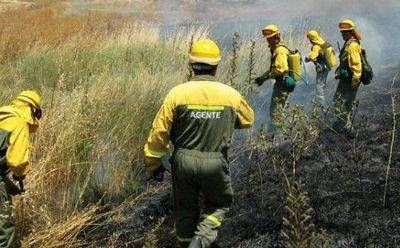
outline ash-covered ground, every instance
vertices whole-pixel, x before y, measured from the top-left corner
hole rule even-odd
[[[360,105],[354,126],[356,137],[351,139],[327,127],[322,129],[320,135],[310,148],[303,154],[297,164],[296,179],[290,175],[290,166],[283,163],[284,169],[288,172],[289,180],[299,181],[304,185],[303,190],[309,193],[310,206],[315,210],[311,221],[315,226],[315,231],[324,229],[334,242],[334,247],[400,247],[400,153],[399,124],[395,131],[396,137],[394,142],[388,188],[387,206],[383,208],[383,200],[386,172],[389,156],[393,126],[392,95],[397,96],[395,111],[398,115],[400,107],[400,76],[396,79],[395,90],[389,90],[394,76],[400,67],[396,66],[380,71],[372,85],[364,86],[359,95]],[[285,247],[281,235],[282,218],[285,214],[284,207],[286,203],[285,183],[281,168],[276,167],[272,158],[285,160],[289,155],[288,151],[283,145],[266,150],[253,149],[251,157],[249,151],[241,153],[239,157],[234,157],[231,170],[235,194],[235,201],[220,233],[217,244],[222,247]],[[151,183],[143,183],[144,194],[127,204],[106,221],[97,232],[96,239],[93,246],[104,247],[174,247],[173,209],[170,178],[161,184]],[[113,236],[114,243],[104,243],[102,238]]]

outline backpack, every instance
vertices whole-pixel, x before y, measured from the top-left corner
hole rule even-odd
[[[333,68],[337,64],[336,60],[336,56],[333,48],[331,44],[327,42],[322,46],[324,59],[327,65],[331,68]]]
[[[289,50],[288,61],[289,72],[289,76],[293,78],[296,82],[297,81],[301,80],[303,76],[302,63],[302,57],[300,53],[297,49],[295,50],[294,51],[283,45],[280,46],[282,46]]]
[[[367,59],[367,55],[365,50],[363,49],[362,49],[360,57],[361,57],[362,67],[362,72],[360,80],[364,85],[368,85],[372,82],[373,76],[373,70],[369,63]]]
[[[3,176],[9,173],[10,170],[7,164],[6,155],[9,144],[9,134],[3,130],[1,128],[0,131],[0,176]]]

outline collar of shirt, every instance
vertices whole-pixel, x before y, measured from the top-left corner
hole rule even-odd
[[[215,76],[209,75],[195,75],[197,76],[193,76],[190,81],[216,81],[216,80]]]

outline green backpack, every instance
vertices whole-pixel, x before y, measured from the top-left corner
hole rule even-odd
[[[367,59],[367,55],[365,50],[363,48],[361,54],[362,70],[362,74],[360,80],[364,85],[368,85],[372,82],[373,76],[373,70],[369,63]]]

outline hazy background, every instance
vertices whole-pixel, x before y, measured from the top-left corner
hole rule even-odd
[[[400,0],[379,1],[373,0],[334,0],[330,1],[302,0],[275,1],[269,0],[156,0],[139,1],[135,0],[106,1],[102,0],[72,0],[67,12],[77,14],[84,13],[90,10],[112,12],[123,15],[133,15],[136,20],[151,22],[159,26],[163,35],[167,36],[182,28],[189,28],[206,25],[210,27],[213,36],[224,49],[230,49],[232,36],[235,31],[240,33],[241,38],[253,39],[257,42],[265,42],[261,34],[261,30],[266,24],[273,23],[278,24],[284,35],[294,30],[293,36],[299,40],[306,40],[305,31],[310,28],[316,29],[322,32],[338,53],[337,42],[344,43],[337,28],[339,21],[344,18],[350,18],[354,20],[363,38],[361,44],[367,51],[370,62],[373,66],[376,73],[380,72],[382,68],[388,67],[398,68],[399,64],[400,16]],[[266,83],[248,98],[256,109],[258,127],[261,123],[268,124],[268,118],[269,101],[272,88],[271,83]],[[310,62],[307,66],[307,74],[310,85],[299,84],[295,91],[291,96],[292,102],[303,105],[310,109],[314,89],[315,73],[314,67]],[[337,84],[331,71],[328,80],[328,101],[332,102],[332,96]],[[300,48],[302,54],[307,55],[310,47]],[[363,86],[360,92],[364,92]]]
[[[254,37],[260,37],[260,29],[268,23],[277,23],[283,31],[292,26],[298,24],[306,19],[308,24],[322,30],[331,42],[342,41],[337,28],[337,22],[344,17],[351,18],[355,21],[364,37],[363,44],[368,51],[375,64],[389,63],[399,61],[392,49],[399,50],[400,27],[400,1],[396,0],[377,1],[371,0],[334,0],[330,1],[302,0],[275,1],[269,0],[220,0],[216,1],[208,0],[145,0],[141,1],[133,0],[116,0],[112,1],[90,0],[72,0],[67,12],[76,13],[81,13],[88,10],[110,11],[125,15],[134,14],[137,19],[156,23],[168,30],[184,26],[206,24],[211,27],[216,38],[223,38],[230,35],[235,31]]]

